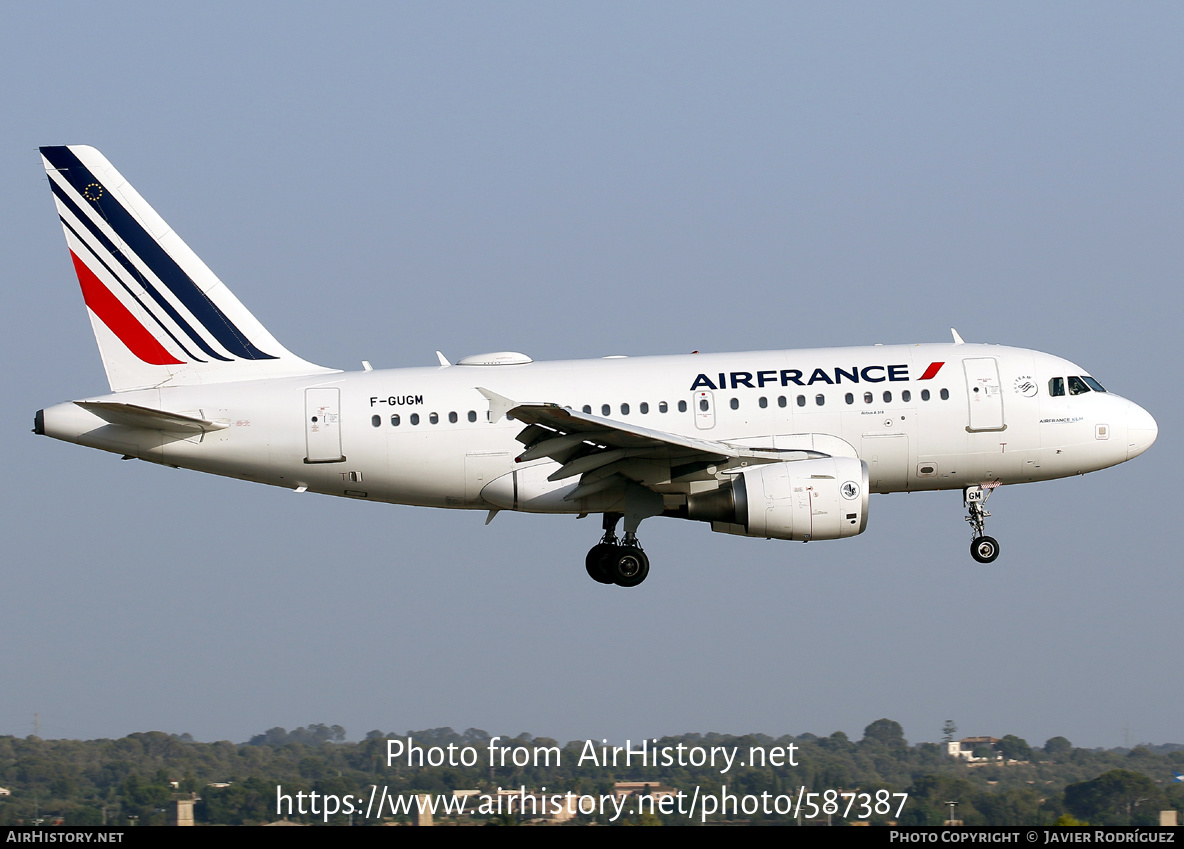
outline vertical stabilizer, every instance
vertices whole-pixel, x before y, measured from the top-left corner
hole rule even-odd
[[[97,150],[87,146],[53,146],[40,149],[72,259],[112,391],[121,391],[171,385],[226,382],[333,372],[299,358],[282,346]]]

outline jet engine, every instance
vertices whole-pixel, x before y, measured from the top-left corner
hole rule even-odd
[[[711,522],[713,531],[755,537],[795,540],[837,539],[857,535],[866,529],[869,492],[868,466],[857,458],[830,457],[766,464],[744,469],[715,490],[688,496],[687,518]]]

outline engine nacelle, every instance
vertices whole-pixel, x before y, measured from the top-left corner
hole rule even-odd
[[[687,515],[689,519],[712,522],[712,531],[764,538],[795,540],[839,539],[859,534],[866,528],[869,493],[868,469],[865,462],[855,458],[832,457],[767,464],[748,468],[714,491],[692,495],[688,499]]]

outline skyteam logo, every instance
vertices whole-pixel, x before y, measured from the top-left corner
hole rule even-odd
[[[1013,388],[1016,393],[1026,397],[1034,397],[1038,391],[1038,386],[1032,375],[1023,375],[1015,379],[1013,384]]]

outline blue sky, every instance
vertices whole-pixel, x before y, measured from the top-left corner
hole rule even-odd
[[[910,741],[935,740],[949,717],[967,734],[1018,735],[1037,745],[1058,734],[1084,746],[1181,741],[1178,631],[1184,586],[1172,528],[1181,465],[1178,320],[1183,263],[1184,12],[1175,4],[334,4],[11,4],[5,7],[0,154],[7,282],[0,336],[10,413],[0,431],[7,453],[0,602],[0,733],[54,737],[112,737],[146,729],[239,741],[274,725],[343,724],[352,736],[447,725],[496,733],[620,739],[693,731],[852,734],[883,715],[901,722]],[[165,469],[32,436],[36,409],[105,390],[105,380],[35,148],[64,142],[96,145],[289,349],[326,366],[416,366],[487,350],[521,350],[538,359],[948,340],[949,333],[1066,356],[1158,418],[1160,441],[1135,462],[1083,478],[1001,490],[989,502],[1003,554],[990,568],[972,563],[959,493],[874,496],[867,533],[853,540],[806,545],[719,536],[698,524],[651,520],[641,530],[655,569],[632,593],[593,585],[580,564],[599,531],[594,520],[448,512],[337,501]]]

